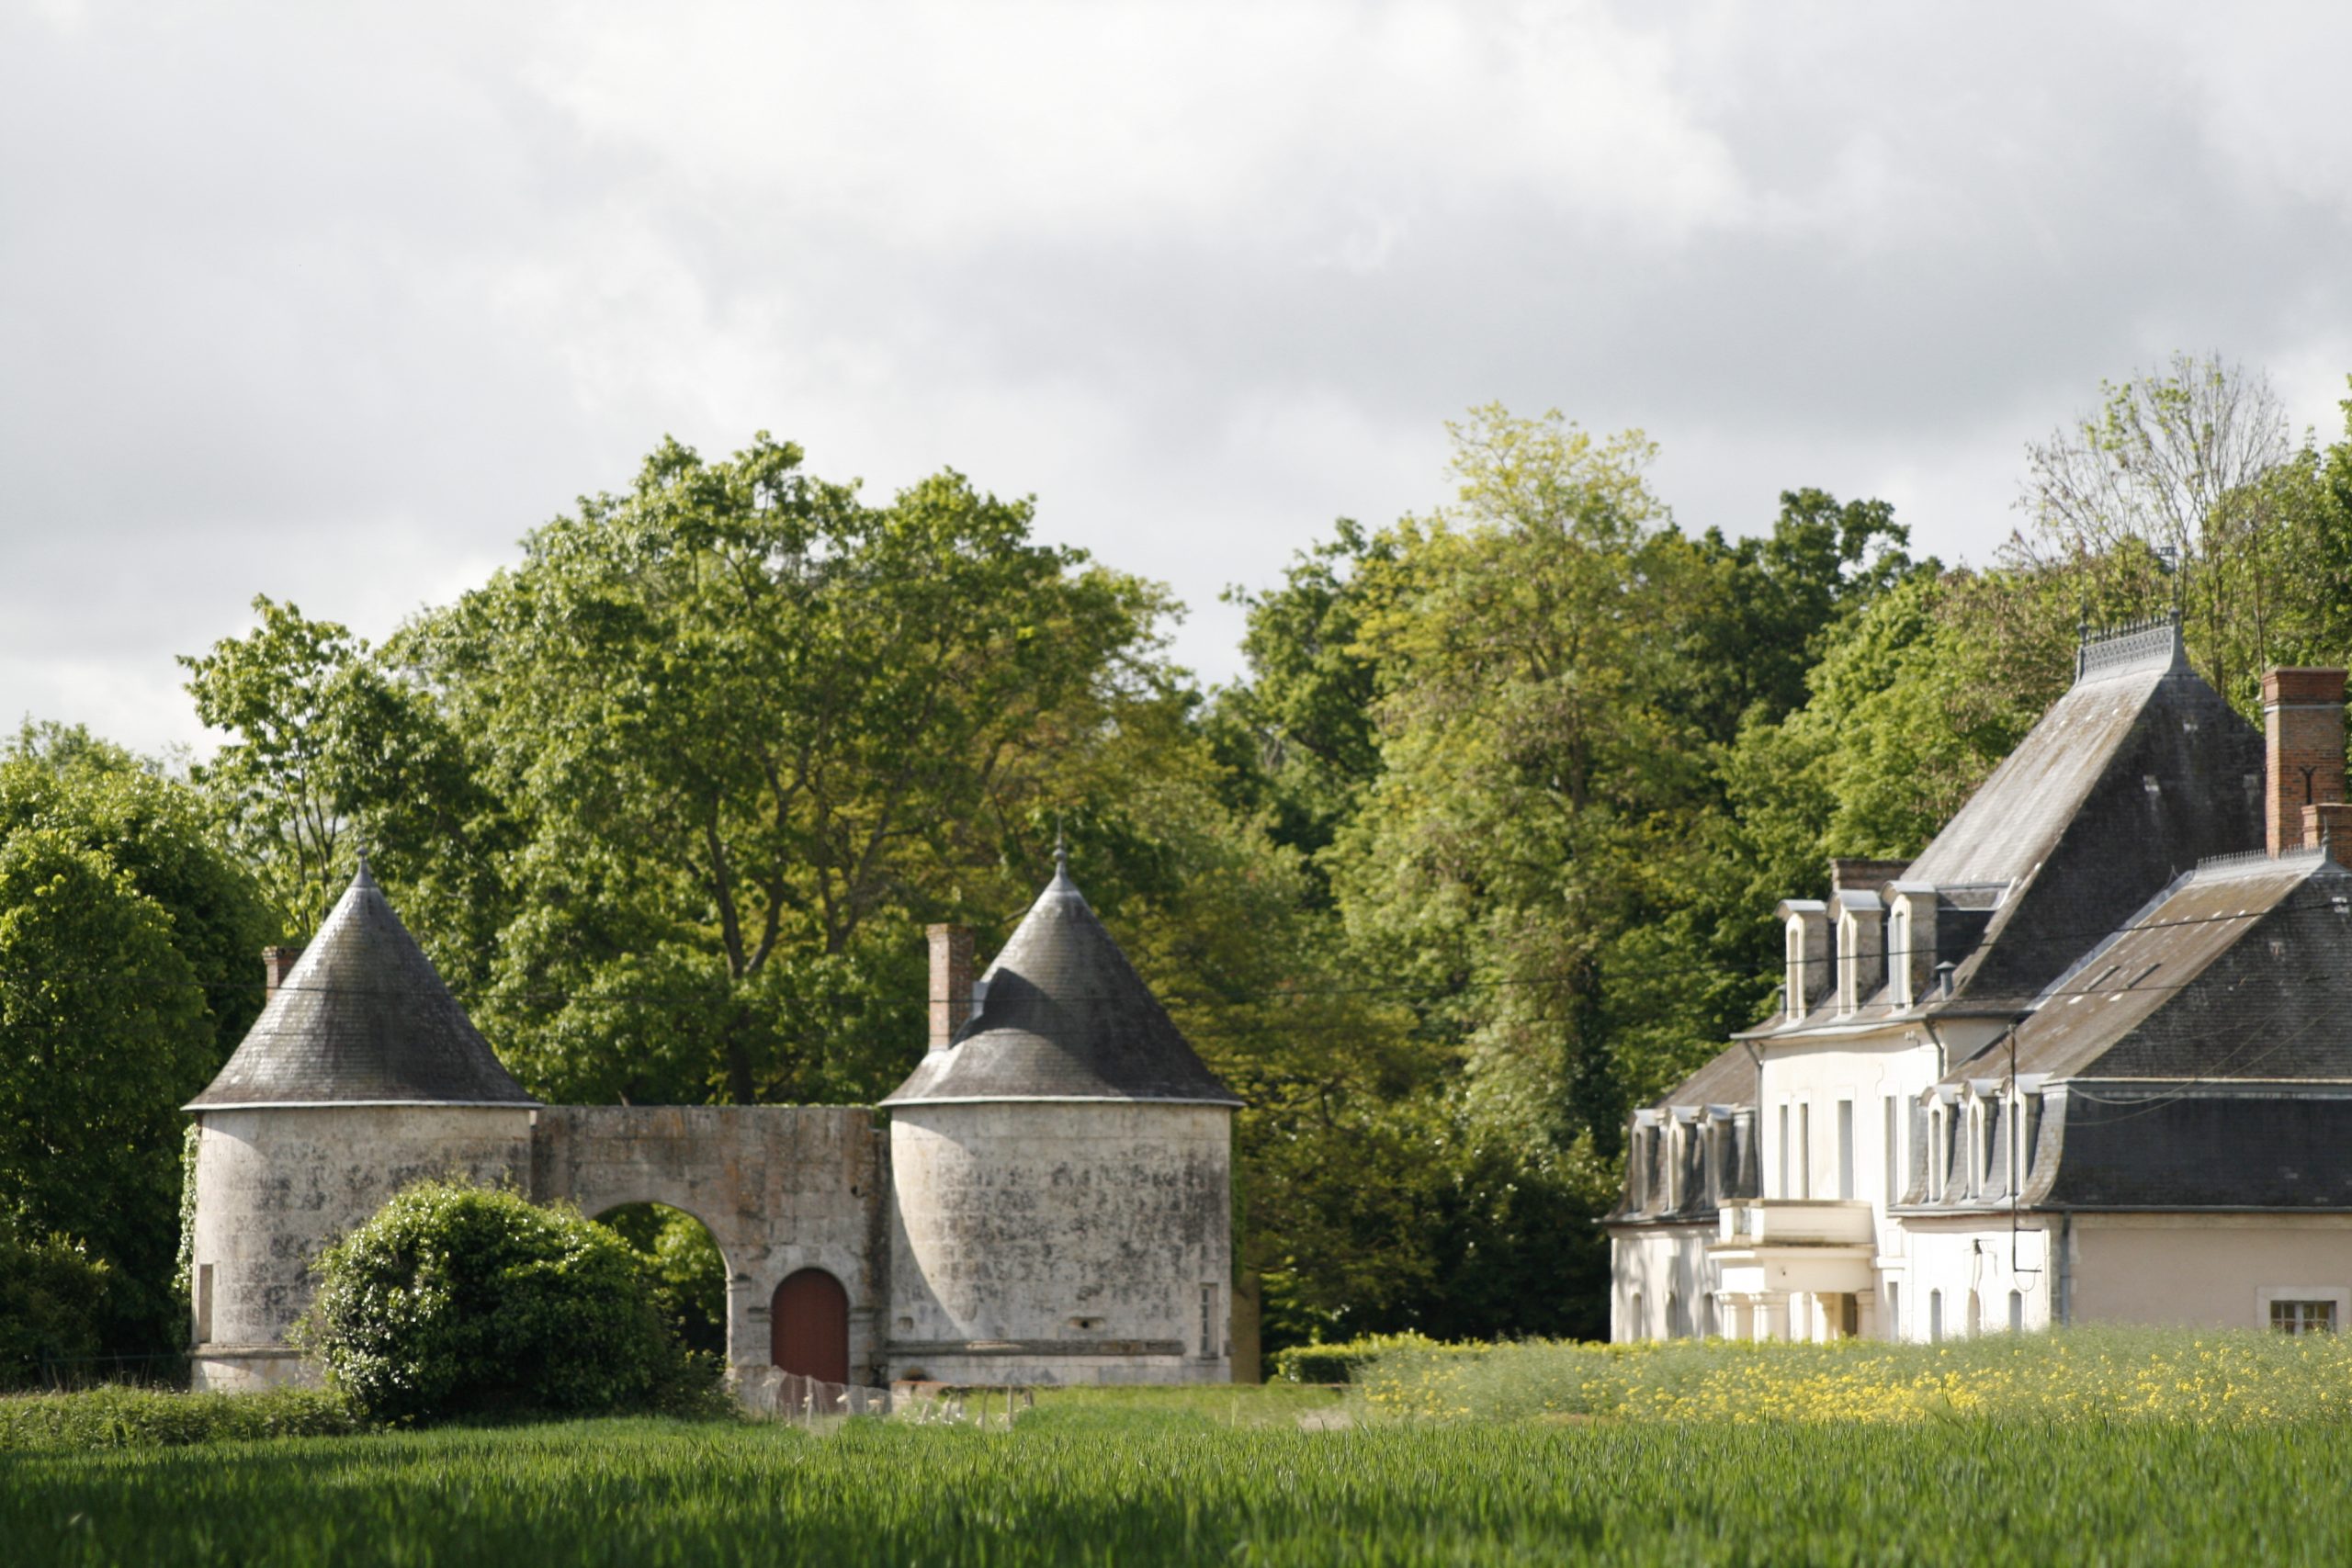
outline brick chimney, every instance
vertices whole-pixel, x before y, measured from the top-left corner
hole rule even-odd
[[[301,945],[265,947],[262,954],[265,971],[265,1001],[273,998],[295,967],[303,951]]]
[[[969,929],[945,924],[931,924],[927,929],[930,960],[929,1050],[935,1052],[947,1050],[971,1013],[974,976],[974,942]]]
[[[1849,892],[1877,893],[1883,885],[1900,879],[1908,867],[1909,862],[1849,857],[1830,859],[1829,865],[1833,896]]]
[[[2305,842],[2306,807],[2333,806],[2346,800],[2345,712],[2346,671],[2342,669],[2276,668],[2264,674],[2262,691],[2266,734],[2266,822],[2267,852],[2274,856]],[[2320,824],[2315,817],[2310,824],[2315,832]]]

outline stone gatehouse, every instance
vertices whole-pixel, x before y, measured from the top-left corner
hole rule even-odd
[[[1232,1377],[1230,1118],[1239,1103],[1204,1065],[1113,942],[1062,865],[978,984],[963,933],[933,928],[931,1046],[910,1077],[879,1107],[543,1106],[515,1084],[407,931],[365,865],[291,968],[273,960],[269,1004],[231,1061],[188,1108],[198,1122],[191,1258],[197,1386],[240,1388],[312,1376],[286,1337],[310,1303],[311,1259],[409,1181],[450,1174],[505,1183],[593,1215],[647,1201],[685,1212],[707,1227],[726,1263],[728,1364],[739,1385],[786,1373],[857,1385],[912,1377],[992,1383],[1217,1382]]]

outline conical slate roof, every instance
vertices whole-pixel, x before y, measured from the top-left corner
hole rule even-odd
[[[264,1106],[379,1104],[536,1105],[499,1062],[391,908],[363,861],[353,881],[222,1071],[187,1109],[209,1111]]]
[[[991,1100],[1105,1100],[1206,1103],[1238,1107],[1242,1103],[1203,1063],[1125,956],[1069,877],[1059,855],[1057,874],[981,978],[979,1005],[950,1049],[933,1052],[883,1104]]]

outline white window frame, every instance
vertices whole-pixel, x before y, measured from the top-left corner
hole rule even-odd
[[[1783,1200],[1794,1197],[1791,1181],[1792,1161],[1792,1116],[1791,1102],[1785,1096],[1778,1103],[1778,1130],[1776,1153],[1778,1186],[1776,1196]]]
[[[1911,914],[1907,899],[1898,897],[1888,912],[1885,959],[1891,993],[1896,1010],[1906,1009],[1914,1004],[1911,981],[1910,942]]]
[[[1929,1107],[1928,1120],[1930,1145],[1927,1168],[1927,1201],[1937,1203],[1944,1198],[1949,1179],[1949,1170],[1943,1156],[1950,1146],[1944,1134],[1947,1107],[1939,1104]]]
[[[2270,1308],[2276,1301],[2324,1301],[2334,1303],[2338,1333],[2352,1332],[2352,1288],[2315,1284],[2265,1286],[2256,1288],[2254,1324],[2258,1329],[2267,1332],[2270,1328]]]
[[[1855,1097],[1850,1093],[1840,1094],[1836,1103],[1838,1152],[1838,1196],[1841,1201],[1852,1201],[1857,1197],[1858,1160]]]
[[[1798,1133],[1797,1143],[1799,1186],[1798,1197],[1806,1200],[1813,1198],[1813,1179],[1811,1158],[1811,1100],[1802,1099],[1796,1102]]]
[[[1890,1208],[1900,1201],[1902,1194],[1900,1150],[1901,1097],[1890,1091],[1883,1095],[1883,1157],[1884,1186],[1883,1204]]]

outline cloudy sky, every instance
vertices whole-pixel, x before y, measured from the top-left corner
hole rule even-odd
[[[171,659],[244,628],[263,591],[377,637],[511,559],[516,537],[587,491],[620,488],[662,433],[718,454],[766,427],[879,497],[944,465],[1038,502],[1041,532],[1171,583],[1192,608],[1177,652],[1207,680],[1238,668],[1227,583],[1263,584],[1342,513],[1376,523],[1443,499],[1444,420],[1487,400],[1657,437],[1658,487],[1685,525],[1758,531],[1792,485],[1889,497],[1928,548],[1981,559],[2010,528],[2022,445],[2094,398],[2098,382],[2187,347],[2267,367],[2301,423],[2333,435],[2352,353],[2352,116],[2343,109],[2348,13],[2232,5],[1068,5],[255,6],[0,0],[0,715],[76,719],[140,748],[202,742]]]

